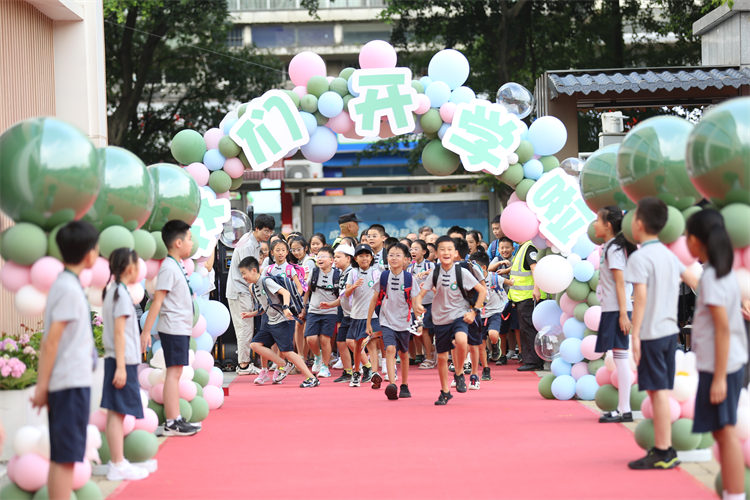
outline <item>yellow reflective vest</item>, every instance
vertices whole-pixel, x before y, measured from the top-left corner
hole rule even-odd
[[[531,245],[531,241],[527,241],[519,248],[514,257],[511,265],[510,278],[515,282],[510,288],[508,294],[509,299],[514,302],[519,302],[533,298],[534,280],[531,269],[527,271],[523,270],[523,265],[528,249]],[[542,292],[542,298],[546,298],[546,294]]]

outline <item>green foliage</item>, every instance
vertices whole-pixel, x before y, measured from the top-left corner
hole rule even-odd
[[[41,333],[21,323],[20,333],[11,335],[3,333],[0,337],[0,390],[17,390],[26,388],[36,383],[37,378],[38,360]]]

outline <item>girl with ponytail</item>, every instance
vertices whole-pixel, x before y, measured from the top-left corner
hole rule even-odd
[[[596,345],[596,352],[605,353],[612,348],[618,377],[618,405],[617,410],[603,414],[598,421],[602,423],[633,422],[630,405],[630,390],[633,376],[630,364],[629,354],[632,307],[632,286],[626,286],[624,273],[628,256],[637,248],[625,239],[622,229],[623,212],[616,206],[608,206],[599,210],[594,226],[596,236],[606,241],[602,251],[597,292],[602,310]]]
[[[687,245],[690,253],[704,264],[704,270],[700,278],[692,328],[692,343],[699,375],[698,391],[696,397],[693,433],[711,432],[719,447],[724,499],[741,499],[744,494],[744,461],[740,443],[735,431],[739,395],[743,385],[743,377],[748,359],[748,345],[741,312],[739,284],[732,270],[733,260],[732,246],[721,215],[717,210],[704,209],[690,217],[687,222]]]

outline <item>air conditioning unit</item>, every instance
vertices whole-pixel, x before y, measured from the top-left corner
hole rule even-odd
[[[284,160],[285,170],[284,175],[285,179],[312,179],[323,178],[323,167],[321,163],[316,163],[305,160]],[[321,192],[323,189],[317,189],[315,190],[309,190],[309,192]],[[296,192],[299,190],[293,189],[287,189],[288,192]]]

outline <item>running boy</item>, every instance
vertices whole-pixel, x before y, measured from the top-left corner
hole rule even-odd
[[[331,340],[336,328],[337,309],[325,309],[321,307],[321,302],[332,302],[337,300],[340,272],[332,267],[333,263],[333,250],[326,245],[318,251],[317,258],[318,267],[314,268],[311,273],[308,291],[305,296],[305,300],[308,310],[302,313],[307,321],[304,333],[305,339],[310,350],[315,357],[312,373],[318,373],[319,378],[326,378],[331,376],[329,368],[332,348]]]
[[[336,267],[340,272],[340,276],[337,289],[339,296],[335,301],[327,302],[321,302],[319,307],[323,310],[340,307],[341,315],[341,319],[337,333],[337,347],[343,368],[343,372],[341,376],[335,379],[333,383],[351,382],[352,376],[352,358],[347,343],[347,336],[351,321],[351,306],[349,298],[345,296],[346,284],[349,274],[352,269],[352,259],[354,255],[354,248],[350,245],[342,243],[334,250],[334,262]]]
[[[425,359],[419,366],[420,369],[431,369],[436,367],[436,353],[434,349],[432,332],[433,326],[431,314],[431,308],[434,295],[431,290],[422,298],[422,304],[425,309],[425,313],[420,316],[421,320],[422,330],[421,338],[424,348]],[[426,259],[429,253],[428,245],[423,240],[419,239],[412,243],[411,248],[412,263],[408,266],[407,271],[413,275],[420,289],[428,280],[432,270],[435,268],[435,264]]]
[[[667,206],[659,198],[647,197],[639,201],[632,224],[633,238],[642,246],[629,258],[626,269],[626,279],[634,285],[634,302],[632,320],[632,347],[634,359],[638,367],[639,387],[647,392],[652,402],[654,418],[654,446],[646,456],[628,464],[631,469],[671,469],[680,464],[675,450],[671,445],[671,430],[669,392],[673,387],[675,372],[675,353],[679,329],[677,323],[677,308],[680,278],[693,289],[697,286],[695,278],[685,268],[675,255],[658,240],[658,235],[667,222]]]
[[[371,318],[371,329],[377,335],[380,331],[377,317],[368,316],[368,308],[374,292],[373,288],[375,283],[379,278],[379,273],[373,264],[373,255],[371,247],[366,244],[359,244],[355,250],[354,269],[349,273],[344,300],[351,299],[351,316],[352,320],[347,335],[347,344],[354,353],[353,377],[350,383],[350,387],[359,387],[362,381],[367,382],[372,381],[375,388],[379,388],[382,378],[377,372],[377,367],[374,372],[372,368],[378,366],[378,356],[377,339],[371,339],[367,344],[367,348],[371,361],[363,365],[361,375],[359,371],[363,345],[368,337],[367,328],[367,320]]]

